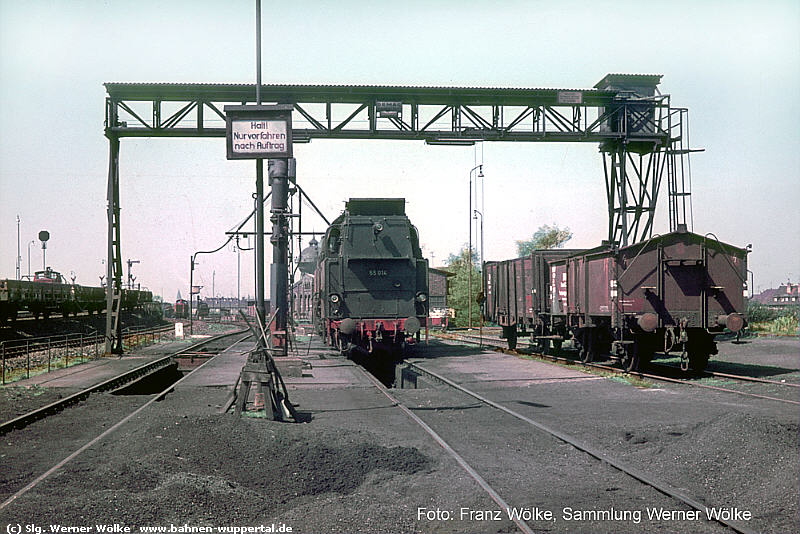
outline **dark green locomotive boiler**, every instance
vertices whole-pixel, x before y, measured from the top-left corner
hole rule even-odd
[[[420,330],[427,327],[428,305],[428,262],[422,256],[417,230],[411,223],[405,212],[405,198],[354,198],[346,202],[345,211],[329,226],[321,243],[314,278],[314,321],[320,334],[331,344],[344,351],[359,350],[372,354],[377,350],[399,352],[405,344],[419,338]]]

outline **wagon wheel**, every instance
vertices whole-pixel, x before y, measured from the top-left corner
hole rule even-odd
[[[517,339],[516,330],[514,329],[507,339],[509,348],[511,350],[515,350],[517,345]]]
[[[640,370],[649,366],[653,358],[654,354],[654,349],[647,347],[639,347],[639,368]]]
[[[705,351],[690,351],[688,357],[689,355],[689,363],[691,368],[695,373],[700,374],[704,372],[707,366],[709,360],[710,354]]]
[[[536,339],[536,344],[537,350],[543,354],[547,353],[550,346],[550,340],[546,338],[538,337]],[[545,325],[541,325],[534,328],[539,331],[538,333],[534,332],[531,336],[548,336],[550,333],[548,328]]]
[[[579,358],[582,363],[586,364],[591,363],[594,359],[595,355],[593,345],[591,338],[591,334],[587,332],[582,335],[578,353]]]
[[[624,370],[629,373],[638,371],[640,362],[640,357],[638,343],[634,343],[633,345],[630,345],[625,348],[624,353],[621,360],[621,364]]]
[[[510,326],[503,326],[503,332],[507,340],[509,350],[515,350],[517,343],[517,338],[516,325]]]

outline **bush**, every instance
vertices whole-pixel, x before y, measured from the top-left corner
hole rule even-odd
[[[750,302],[747,309],[748,319],[751,330],[764,333],[784,335],[798,335],[798,306],[787,306],[780,309],[772,308],[758,303]]]
[[[775,309],[755,301],[748,301],[746,313],[748,322],[753,323],[761,323],[771,321],[779,317],[779,311]]]

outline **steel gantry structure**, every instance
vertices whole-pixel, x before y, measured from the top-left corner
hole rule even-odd
[[[608,240],[623,246],[651,236],[659,190],[665,178],[668,185],[670,231],[691,220],[690,187],[688,172],[688,109],[671,107],[670,96],[658,93],[661,75],[608,74],[591,89],[488,88],[327,85],[260,85],[262,102],[293,105],[292,132],[294,144],[316,139],[367,139],[422,140],[429,144],[469,145],[482,141],[553,142],[596,142],[603,157],[608,210]],[[111,351],[121,350],[117,313],[122,277],[119,207],[119,157],[121,137],[226,137],[224,105],[229,104],[247,105],[256,102],[255,84],[106,83],[105,133],[110,145],[108,185],[108,312],[107,332]]]

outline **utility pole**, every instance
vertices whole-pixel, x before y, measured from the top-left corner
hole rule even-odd
[[[17,228],[17,247],[16,270],[16,279],[19,280],[21,279],[21,260],[20,235],[20,216],[18,215],[16,216]]]

